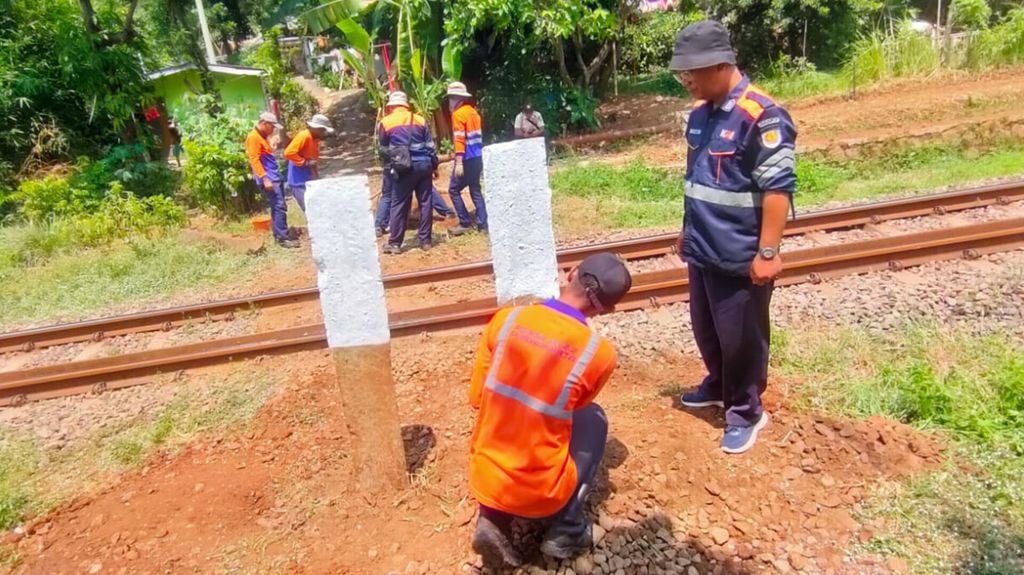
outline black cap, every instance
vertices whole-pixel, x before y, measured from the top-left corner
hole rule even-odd
[[[591,303],[598,312],[603,312],[609,310],[615,306],[631,288],[632,280],[630,273],[622,259],[615,254],[604,252],[587,257],[577,268],[577,277],[584,288]]]
[[[684,71],[710,67],[721,63],[735,64],[736,60],[728,32],[722,24],[713,20],[704,20],[689,25],[680,32],[676,38],[673,55],[669,67],[671,71]]]

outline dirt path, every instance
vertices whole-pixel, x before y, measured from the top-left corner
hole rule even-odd
[[[1024,93],[1024,69],[1014,69],[979,75],[949,74],[933,78],[898,81],[860,92],[855,100],[844,95],[800,100],[787,105],[800,131],[798,143],[802,149],[823,149],[848,146],[870,141],[915,137],[929,133],[940,133],[987,123],[998,125],[1024,122],[1024,110],[1018,104],[1019,94]],[[632,96],[606,105],[605,114],[617,119],[607,129],[621,129],[659,125],[674,113],[687,109],[688,104],[678,99],[655,96]],[[622,164],[640,158],[654,165],[680,165],[684,156],[684,147],[677,133],[666,133],[625,151],[610,154],[597,150],[585,155],[611,163]]]
[[[291,374],[288,389],[268,405],[249,430],[237,435],[201,438],[176,455],[161,457],[102,492],[75,500],[29,526],[30,534],[18,544],[23,561],[15,573],[279,572],[284,573],[460,573],[473,558],[469,546],[474,507],[465,492],[466,449],[473,416],[464,398],[475,336],[469,335],[402,341],[393,351],[409,468],[415,472],[413,486],[389,500],[368,500],[346,484],[349,470],[340,407],[330,387],[333,371],[326,351],[264,360],[263,368]],[[831,569],[836,573],[886,573],[885,566],[843,563],[846,542],[869,536],[876,526],[858,524],[852,516],[873,481],[911,474],[938,461],[938,449],[927,439],[889,421],[854,423],[794,414],[785,405],[790,382],[774,379],[767,403],[775,421],[750,456],[729,459],[717,449],[721,412],[692,413],[676,409],[670,396],[680,382],[695,381],[701,370],[695,359],[672,354],[655,367],[646,361],[626,359],[602,399],[613,425],[595,516],[606,533],[589,562],[650,559],[665,572],[711,572],[717,564],[731,573],[758,572],[773,564]]]

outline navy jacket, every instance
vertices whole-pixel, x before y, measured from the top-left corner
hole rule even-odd
[[[683,256],[687,262],[727,275],[747,276],[759,246],[764,191],[794,193],[796,185],[794,149],[797,133],[789,114],[745,77],[718,109],[709,102],[700,102],[690,114],[686,129],[686,138],[688,146],[683,229]]]

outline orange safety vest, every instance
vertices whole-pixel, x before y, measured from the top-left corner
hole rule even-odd
[[[569,452],[574,411],[590,404],[608,379],[616,364],[616,353],[611,343],[594,332],[580,320],[542,304],[501,310],[492,320],[482,335],[470,388],[470,403],[480,410],[471,440],[469,480],[472,493],[481,504],[521,517],[540,518],[554,515],[567,503],[577,487],[577,471]]]

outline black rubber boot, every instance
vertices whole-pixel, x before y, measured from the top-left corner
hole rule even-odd
[[[483,558],[483,567],[493,570],[498,570],[506,566],[517,567],[522,565],[523,561],[519,553],[512,546],[507,535],[509,529],[507,525],[503,529],[482,514],[478,517],[476,529],[472,542],[472,549]]]
[[[546,535],[544,540],[541,545],[541,552],[545,555],[559,559],[571,559],[590,551],[593,542],[592,531],[592,526],[588,523],[583,533],[577,536],[565,535],[559,535],[552,537]]]

